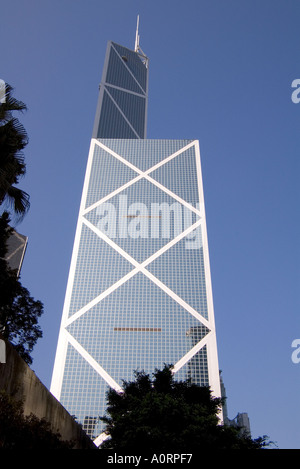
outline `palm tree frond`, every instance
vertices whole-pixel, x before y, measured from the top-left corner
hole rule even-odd
[[[22,112],[27,110],[27,107],[25,103],[16,99],[12,96],[13,89],[10,85],[6,83],[5,86],[5,93],[3,102],[1,102],[0,107],[0,121],[7,121],[11,119],[12,111],[18,111]]]
[[[12,96],[13,87],[5,83],[5,99],[1,101],[0,106],[0,205],[7,204],[13,209],[14,213],[18,220],[22,219],[29,209],[30,205],[28,194],[15,186],[18,183],[19,177],[25,174],[26,167],[23,155],[21,152],[28,143],[28,137],[25,129],[18,119],[13,116],[14,111],[23,111],[27,109],[26,105]]]
[[[5,199],[8,203],[13,209],[17,216],[18,220],[20,220],[28,211],[30,207],[30,196],[24,191],[14,186],[10,186],[8,190],[7,191]]]

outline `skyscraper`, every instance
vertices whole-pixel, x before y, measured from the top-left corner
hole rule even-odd
[[[123,380],[131,380],[135,370],[143,370],[150,374],[165,364],[172,364],[177,379],[189,379],[200,385],[210,385],[215,396],[221,396],[206,226],[199,147],[198,140],[158,140],[146,139],[146,126],[148,83],[148,59],[139,47],[139,38],[137,32],[135,49],[131,50],[112,42],[108,43],[78,220],[52,381],[51,390],[71,414],[76,416],[91,437],[97,439],[102,429],[98,416],[104,415],[106,407],[105,393],[109,386],[121,391]]]

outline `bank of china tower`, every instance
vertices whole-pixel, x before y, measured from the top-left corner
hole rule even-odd
[[[149,60],[140,49],[138,35],[134,51],[112,42],[108,43],[82,195],[51,385],[51,391],[68,411],[77,418],[91,438],[98,442],[103,428],[99,417],[106,413],[106,393],[108,386],[121,391],[123,380],[133,380],[135,369],[151,373],[167,364],[172,364],[175,377],[180,380],[190,379],[194,383],[210,386],[214,396],[220,396],[220,384],[203,191],[200,161],[199,144],[197,140],[155,140],[146,138]]]

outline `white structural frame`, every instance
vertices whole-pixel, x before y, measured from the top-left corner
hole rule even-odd
[[[199,140],[194,140],[158,163],[145,171],[141,170],[93,137],[91,141],[79,213],[78,218],[73,249],[65,299],[51,384],[51,392],[59,401],[60,397],[68,343],[72,345],[77,351],[102,378],[114,389],[118,392],[122,392],[122,388],[89,354],[66,329],[71,323],[83,315],[106,296],[139,272],[141,272],[205,326],[210,330],[207,335],[200,341],[174,365],[173,373],[177,372],[202,348],[206,345],[208,362],[209,383],[213,396],[221,397],[216,335],[208,244],[200,155]],[[85,215],[96,207],[131,185],[141,178],[145,178],[181,204],[186,206],[200,217],[198,220],[141,263],[133,258],[104,233],[86,219]],[[198,227],[201,225],[204,260],[206,289],[208,312],[208,319],[206,319],[151,273],[145,267]],[[85,225],[131,263],[135,268],[75,313],[69,316],[69,310],[82,228]],[[159,167],[165,164],[191,147],[195,148],[200,209],[196,208],[152,178],[149,174]],[[138,174],[134,178],[97,202],[86,208],[86,201],[91,173],[92,164],[94,156],[95,146],[98,146],[127,166],[134,170]],[[102,436],[98,436],[97,442],[102,441]]]

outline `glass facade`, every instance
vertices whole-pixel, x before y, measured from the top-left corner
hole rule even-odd
[[[215,395],[220,395],[219,377],[209,265],[199,146],[197,140],[154,140],[122,135],[110,138],[110,131],[102,138],[98,138],[105,126],[124,129],[129,120],[136,133],[144,133],[146,118],[137,93],[147,89],[147,72],[145,63],[135,53],[109,42],[104,75],[105,81],[119,88],[126,87],[127,91],[112,93],[114,100],[120,93],[118,105],[110,115],[106,102],[102,100],[95,119],[97,138],[92,139],[75,239],[51,389],[53,393],[72,415],[76,417],[90,436],[96,439],[102,430],[99,416],[105,415],[106,405],[105,393],[109,386],[121,391],[123,380],[133,380],[135,370],[143,370],[151,374],[166,363],[173,365],[176,379],[191,379],[195,384],[211,386]],[[129,89],[132,100],[126,103]]]
[[[143,62],[137,53],[117,44],[113,42],[109,42],[107,48],[105,63],[100,88],[99,98],[94,127],[93,137],[98,138],[126,138],[133,139],[146,137],[146,122],[147,100],[148,76],[147,58]]]

